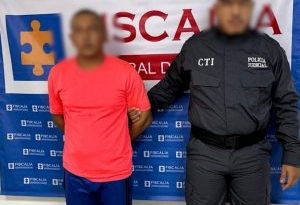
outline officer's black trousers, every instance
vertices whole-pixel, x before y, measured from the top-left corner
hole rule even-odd
[[[260,143],[236,150],[228,150],[205,144],[198,139],[191,137],[187,150],[188,155],[187,162],[186,195],[186,205],[224,205],[228,200],[233,205],[270,205],[270,168],[269,161],[271,150],[271,144],[266,141],[261,141]]]

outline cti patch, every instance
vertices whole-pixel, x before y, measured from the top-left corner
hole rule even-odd
[[[46,81],[49,73],[50,69],[64,57],[64,53],[61,28],[61,19],[59,14],[42,14],[38,15],[6,15],[6,22],[7,32],[13,75],[14,81]]]

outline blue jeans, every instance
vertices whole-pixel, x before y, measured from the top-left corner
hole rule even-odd
[[[117,181],[107,182],[99,183],[101,182],[92,182],[82,177],[77,176],[65,170],[64,183],[66,202],[67,205],[132,205],[132,200],[130,190],[130,180],[126,179]]]

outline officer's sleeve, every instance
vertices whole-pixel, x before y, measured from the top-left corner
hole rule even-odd
[[[164,78],[148,92],[148,96],[151,104],[152,109],[163,108],[164,108],[170,105],[176,98],[177,97],[185,91],[189,89],[190,76],[189,72],[184,70],[184,66],[183,66],[186,56],[185,58],[186,52],[186,42],[181,51],[177,56],[166,73]]]
[[[300,166],[300,152],[299,129],[299,124],[297,103],[298,99],[297,93],[296,93],[291,75],[290,67],[285,53],[283,49],[279,45],[273,57],[274,61],[274,68],[275,80],[273,88],[273,108],[275,112],[276,116],[276,135],[279,141],[282,143],[284,151],[283,156],[283,164],[287,164],[291,165]]]

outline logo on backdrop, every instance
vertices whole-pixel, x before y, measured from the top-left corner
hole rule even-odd
[[[12,65],[13,77],[15,81],[46,81],[49,72],[52,66],[56,64],[61,59],[64,57],[63,46],[61,31],[61,20],[59,15],[55,14],[44,14],[40,15],[7,15],[6,18],[7,34]]]
[[[27,105],[15,104],[6,104],[6,111],[9,112],[26,112],[28,111],[28,107]]]
[[[144,187],[148,188],[152,187],[157,188],[170,188],[170,182],[166,180],[164,181],[156,181],[152,180],[154,181],[144,181]]]
[[[33,177],[29,178],[31,177],[25,177],[23,180],[24,185],[46,185],[48,184],[48,180],[45,178],[41,178]]]
[[[180,181],[176,182],[176,188],[179,189],[184,189],[185,187],[185,182],[183,181]]]
[[[31,140],[31,134],[29,133],[23,133],[17,132],[19,133],[7,133],[7,140],[11,141],[14,140]]]

